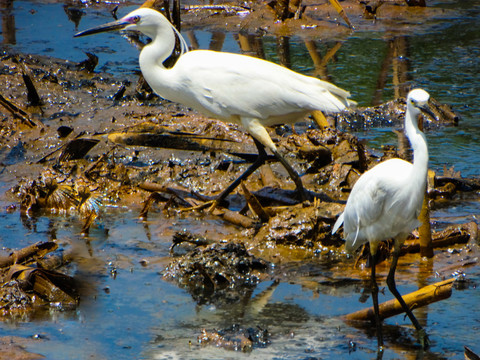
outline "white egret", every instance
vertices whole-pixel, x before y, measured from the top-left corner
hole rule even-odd
[[[267,157],[265,147],[269,149],[285,168],[294,182],[301,200],[306,200],[307,196],[299,176],[279,152],[264,126],[292,123],[302,119],[311,111],[339,112],[354,102],[348,100],[349,92],[316,78],[302,75],[274,63],[244,55],[205,50],[188,51],[187,44],[181,35],[161,13],[149,8],[138,8],[119,20],[77,33],[75,37],[113,30],[138,30],[153,40],[142,49],[139,58],[140,67],[145,80],[160,97],[192,108],[207,116],[224,121],[241,125],[251,134],[259,152],[258,159],[236,180],[220,194],[215,204],[225,198],[243,180],[264,163]],[[165,61],[172,57],[177,37],[181,46],[181,52],[176,62],[168,69],[165,65]]]
[[[346,250],[351,253],[367,242],[370,244],[371,274],[372,286],[372,296],[375,314],[379,350],[383,347],[383,341],[381,329],[381,323],[378,310],[378,288],[375,277],[375,269],[378,245],[382,240],[394,239],[394,249],[392,263],[387,278],[387,284],[389,289],[399,302],[415,327],[422,345],[428,346],[428,337],[415,317],[404,301],[396,288],[394,277],[401,246],[409,234],[420,225],[418,218],[420,213],[426,187],[428,164],[428,150],[425,135],[418,128],[417,118],[422,110],[432,114],[428,107],[429,94],[421,89],[416,89],[409,92],[407,99],[407,108],[405,118],[405,131],[413,150],[413,164],[401,159],[392,159],[382,162],[363,174],[355,184],[347,201],[345,209],[336,222],[332,232],[336,232],[343,223],[344,227],[344,237],[346,241]]]

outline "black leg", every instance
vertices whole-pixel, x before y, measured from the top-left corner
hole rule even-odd
[[[398,291],[396,287],[395,280],[395,273],[397,265],[400,252],[400,247],[396,245],[394,250],[392,262],[387,278],[387,284],[390,291],[400,303],[403,309],[415,327],[417,331],[419,341],[424,349],[429,346],[429,340],[427,335],[425,331],[419,323],[415,316],[413,314],[411,310],[407,305]]]
[[[258,150],[258,156],[255,162],[243,173],[223,191],[218,197],[215,201],[216,204],[220,203],[223,200],[243,181],[262,165],[263,165],[268,157],[264,146],[254,138],[253,139]]]
[[[287,171],[289,175],[295,183],[298,195],[300,200],[303,202],[308,200],[308,197],[300,177],[297,173],[286,160],[278,151],[274,151],[273,153],[274,155],[281,163]]]
[[[375,270],[378,257],[378,251],[374,254],[370,253],[371,271],[371,284],[372,298],[375,318],[378,346],[377,358],[383,354],[383,342],[382,325],[379,312],[378,295],[379,289],[376,280],[376,272]]]
[[[264,164],[268,157],[263,144],[262,144],[252,136],[255,144],[258,150],[258,157],[256,161],[243,173],[223,191],[215,201],[216,204],[220,203],[223,200],[244,180],[249,176],[262,165]],[[296,185],[297,190],[299,197],[302,202],[308,200],[306,192],[304,188],[301,180],[299,176],[281,154],[274,150],[273,154],[280,162],[285,168],[292,179]]]

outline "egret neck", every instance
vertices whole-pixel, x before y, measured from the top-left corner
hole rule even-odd
[[[406,120],[407,119],[409,120],[405,122],[405,131],[413,150],[413,167],[411,168],[412,176],[410,177],[412,181],[411,187],[423,192],[425,191],[427,178],[429,156],[426,138],[423,132],[419,130],[417,118],[421,114],[420,110],[407,100]],[[413,182],[417,182],[418,186],[414,186]]]

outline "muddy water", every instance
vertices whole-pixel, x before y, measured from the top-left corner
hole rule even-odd
[[[332,358],[375,359],[376,339],[369,329],[347,326],[337,317],[370,305],[370,298],[363,303],[364,282],[350,278],[353,262],[326,256],[306,263],[278,266],[271,269],[272,279],[281,280],[277,286],[272,280],[260,283],[248,301],[228,306],[196,305],[189,294],[175,285],[162,280],[160,274],[167,263],[173,232],[183,229],[220,236],[229,233],[230,228],[217,218],[191,216],[167,218],[161,212],[151,213],[148,222],[138,221],[139,209],[108,207],[98,225],[85,238],[79,235],[82,223],[74,217],[44,215],[33,218],[21,218],[17,212],[1,211],[1,245],[6,248],[15,248],[54,238],[67,247],[72,247],[78,260],[67,269],[80,282],[82,298],[79,308],[74,311],[51,310],[25,319],[0,323],[0,334],[36,338],[26,346],[28,350],[45,355],[48,359],[217,358],[260,358],[283,359]],[[425,20],[421,27],[413,25],[406,31],[412,84],[424,87],[438,100],[452,105],[462,118],[459,126],[427,130],[432,165],[435,170],[454,165],[465,176],[479,176],[480,103],[478,95],[480,91],[480,7],[475,1],[462,1],[463,9],[458,9],[454,1],[433,3],[448,13],[442,20]],[[100,57],[99,69],[128,77],[137,67],[137,51],[115,34],[71,40],[77,26],[66,16],[63,4],[16,1],[11,5],[16,27],[15,41],[2,45],[26,53],[42,54],[77,61],[85,59],[84,50],[93,52]],[[463,346],[467,345],[479,353],[478,338],[480,318],[476,309],[480,297],[475,287],[480,279],[480,267],[466,268],[467,278],[473,282],[464,290],[455,290],[451,298],[417,311],[418,320],[425,325],[432,341],[431,349],[424,352],[412,344],[413,332],[408,321],[398,316],[385,321],[387,348],[384,359],[417,358],[440,359],[463,358]],[[340,86],[350,90],[361,105],[369,105],[375,96],[377,80],[389,43],[395,36],[376,25],[362,24],[359,30],[347,38],[328,67],[329,78]],[[245,354],[196,345],[196,340],[202,328],[210,329],[230,327],[234,322],[246,326],[267,328],[271,334],[271,346]],[[459,245],[454,251],[439,251],[435,264],[421,263],[426,269],[418,275],[412,269],[420,264],[418,257],[406,258],[399,272],[398,286],[403,294],[412,291],[424,284],[439,281],[434,272],[468,254]],[[477,198],[470,194],[435,210],[432,215],[438,226],[475,220],[480,208]],[[300,34],[289,39],[292,68],[307,74],[314,73],[315,68]],[[368,140],[372,149],[380,149],[383,144],[395,144],[396,138],[389,127],[356,131],[359,136]],[[111,20],[104,8],[86,7],[78,28],[83,29]],[[267,36],[263,38],[265,57],[279,62],[275,37]],[[208,48],[212,32],[198,29],[195,33],[201,48]],[[223,50],[240,52],[235,34],[227,34]],[[395,94],[390,71],[381,99],[388,100]],[[320,50],[331,48],[336,41],[315,39]],[[2,193],[10,186],[0,177]],[[391,297],[388,292],[380,295],[382,301]],[[120,15],[129,11],[126,7],[119,10]],[[377,272],[386,274],[385,267]]]

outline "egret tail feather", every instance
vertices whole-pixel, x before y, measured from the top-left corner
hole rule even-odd
[[[337,231],[342,225],[344,221],[344,213],[342,213],[338,218],[334,225],[332,232],[332,235],[336,233]]]

